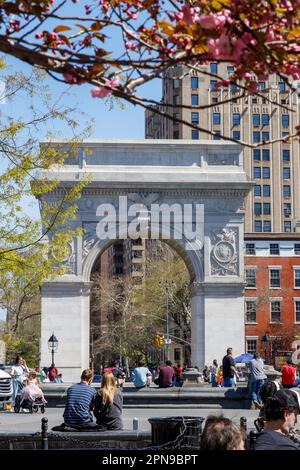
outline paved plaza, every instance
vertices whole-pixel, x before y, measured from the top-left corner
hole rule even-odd
[[[244,416],[247,417],[248,427],[253,427],[253,421],[258,416],[258,412],[253,410],[246,410],[228,409],[224,410],[208,409],[200,409],[178,408],[173,407],[163,408],[160,407],[156,409],[150,408],[123,409],[123,417],[124,429],[128,430],[132,430],[133,417],[137,417],[139,421],[139,430],[144,431],[151,431],[151,426],[148,421],[149,417],[176,416],[180,416],[205,417],[212,413],[218,414],[221,413],[239,423],[240,417]],[[35,432],[40,431],[41,425],[41,420],[44,416],[48,418],[49,430],[54,426],[61,424],[63,421],[63,407],[50,408],[48,407],[45,414],[35,413],[37,414],[23,413],[18,414],[4,411],[0,411],[0,433],[5,432]]]

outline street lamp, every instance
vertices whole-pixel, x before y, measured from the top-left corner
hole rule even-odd
[[[51,336],[48,341],[48,346],[50,351],[52,355],[52,365],[54,365],[54,356],[56,349],[57,351],[58,345],[58,341],[56,337],[53,332]]]
[[[169,359],[169,346],[170,342],[169,333],[169,290],[175,287],[176,285],[174,281],[165,281],[163,282],[159,282],[159,286],[166,291],[166,342],[165,340],[166,348],[166,355],[168,361]]]
[[[264,349],[265,353],[265,359],[267,362],[267,346],[270,340],[270,336],[267,334],[266,334],[262,336],[262,345]]]

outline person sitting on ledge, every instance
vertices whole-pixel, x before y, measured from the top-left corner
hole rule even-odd
[[[81,375],[81,382],[70,387],[67,392],[67,400],[63,416],[64,418],[64,425],[79,430],[83,430],[91,428],[95,428],[96,431],[99,426],[95,423],[93,423],[93,419],[91,412],[94,406],[95,398],[97,394],[96,390],[90,386],[93,378],[93,372],[86,368]]]
[[[172,387],[174,383],[174,378],[175,374],[174,370],[172,366],[172,362],[168,359],[165,366],[160,369],[158,380],[157,382],[159,386],[159,388],[163,388]]]
[[[117,386],[114,375],[111,373],[104,373],[102,378],[101,387],[95,398],[94,416],[96,417],[96,421],[99,426],[106,430],[122,430],[123,428],[122,418],[123,396],[121,390]]]
[[[244,442],[243,435],[239,427],[233,423],[230,419],[226,418],[222,415],[209,415],[206,420],[203,432],[201,436],[200,450],[245,450],[244,446]]]

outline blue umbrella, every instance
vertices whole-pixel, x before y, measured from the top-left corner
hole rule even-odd
[[[240,355],[235,358],[234,359],[236,363],[249,363],[253,358],[254,357],[253,354],[249,353],[245,353]]]

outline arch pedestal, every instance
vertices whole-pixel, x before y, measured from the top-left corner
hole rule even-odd
[[[83,190],[76,221],[70,222],[69,227],[82,227],[84,234],[73,240],[69,255],[65,262],[67,273],[54,281],[45,283],[42,289],[41,367],[51,365],[51,356],[47,342],[53,331],[60,342],[55,357],[55,364],[62,373],[65,381],[78,382],[82,369],[89,367],[90,291],[90,275],[95,259],[117,238],[128,238],[127,231],[129,221],[119,216],[121,204],[124,210],[124,197],[126,196],[127,209],[135,203],[142,207],[140,220],[151,220],[153,203],[171,206],[178,203],[182,207],[197,207],[199,218],[195,238],[179,237],[180,224],[172,222],[168,226],[160,222],[155,225],[154,238],[165,236],[171,226],[172,234],[166,242],[173,247],[184,260],[189,271],[191,283],[191,334],[192,364],[202,369],[205,363],[211,363],[214,358],[220,361],[228,347],[232,347],[237,355],[244,351],[243,264],[243,239],[244,199],[251,187],[242,166],[241,149],[238,145],[220,142],[151,141],[119,142],[94,142],[82,143],[78,159],[67,159],[63,170],[45,172],[45,176],[60,179],[62,188],[74,185],[85,173],[92,182]],[[116,225],[117,236],[101,239],[97,238],[98,208],[100,204],[112,205],[117,216]],[[59,189],[45,197],[46,201],[60,198],[64,191]]]

